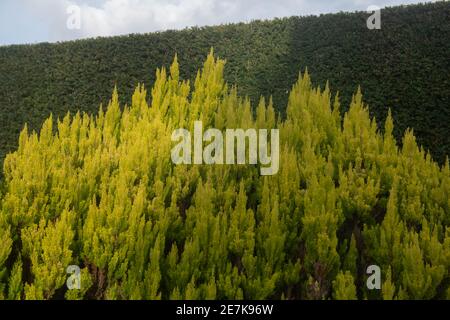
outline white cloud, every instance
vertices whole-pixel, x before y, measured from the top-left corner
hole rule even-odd
[[[190,25],[194,25],[198,23],[208,23],[208,20],[213,20],[216,1],[210,0],[203,0],[181,1],[177,2],[171,1],[151,0],[147,1],[137,0],[108,0],[99,8],[85,4],[81,5],[83,32],[86,36],[104,35],[102,36],[127,33],[149,31],[172,28],[181,28]]]
[[[341,11],[365,10],[370,5],[384,6],[421,2],[417,0],[20,0],[41,19],[48,19],[50,41],[100,36],[109,36],[122,34],[150,32],[171,29],[180,29],[191,26],[214,25],[224,23],[288,16],[314,14]],[[81,30],[67,30],[66,25],[67,15],[66,11],[67,7],[75,4],[81,8]]]

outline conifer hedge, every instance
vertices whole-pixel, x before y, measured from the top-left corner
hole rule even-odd
[[[179,71],[184,79],[194,80],[198,69],[202,66],[205,54],[211,47],[228,62],[224,75],[228,83],[237,85],[242,96],[248,95],[255,105],[262,94],[267,100],[272,95],[275,110],[284,114],[290,88],[297,81],[298,71],[308,67],[314,84],[323,87],[328,80],[334,92],[339,91],[344,111],[349,106],[355,89],[360,84],[371,113],[382,128],[390,107],[395,125],[394,135],[399,143],[406,128],[413,128],[419,143],[442,165],[450,151],[450,60],[450,1],[439,2],[383,9],[381,15],[381,30],[369,30],[365,23],[371,13],[363,12],[330,14],[318,16],[297,17],[190,29],[147,34],[83,40],[53,44],[45,43],[34,45],[0,46],[0,164],[7,153],[15,150],[20,132],[26,122],[31,130],[38,130],[51,113],[56,117],[64,117],[68,110],[74,113],[80,110],[93,114],[97,112],[99,101],[107,103],[113,86],[117,84],[121,104],[128,102],[137,83],[153,86],[155,79],[152,71],[161,66],[169,67],[176,52],[183,63]]]
[[[6,299],[362,299],[450,299],[450,169],[448,159],[441,167],[417,144],[412,130],[405,131],[401,148],[393,137],[393,118],[389,115],[381,132],[358,91],[353,97],[347,112],[342,112],[338,97],[331,94],[328,85],[323,89],[313,87],[308,73],[302,74],[290,91],[285,120],[274,109],[272,101],[262,98],[253,109],[249,99],[241,98],[236,87],[228,86],[223,77],[225,62],[210,54],[193,83],[181,80],[177,58],[169,69],[157,69],[155,83],[149,93],[141,84],[135,90],[129,105],[121,107],[116,89],[107,107],[99,109],[98,115],[68,113],[63,119],[48,118],[38,134],[25,127],[21,132],[17,150],[6,157],[4,168],[5,183],[1,198],[0,231],[0,297]],[[195,120],[201,120],[206,128],[278,128],[280,132],[280,170],[276,176],[260,176],[258,165],[174,165],[170,159],[172,130],[179,128],[191,128]],[[367,290],[366,267],[378,264],[382,273],[382,290]],[[67,265],[78,265],[81,269],[81,290],[66,290]]]

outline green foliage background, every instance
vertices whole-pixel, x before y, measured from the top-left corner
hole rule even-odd
[[[15,299],[401,299],[450,299],[450,169],[448,159],[441,168],[417,143],[411,130],[405,132],[401,148],[397,146],[393,134],[393,120],[389,114],[381,134],[358,90],[345,113],[341,113],[339,99],[331,93],[328,86],[321,90],[313,87],[308,73],[301,76],[290,91],[285,119],[279,117],[270,100],[261,99],[255,107],[226,84],[223,77],[225,62],[210,54],[193,84],[181,80],[177,59],[168,71],[158,69],[155,83],[149,95],[143,86],[136,87],[129,106],[121,106],[115,90],[106,110],[101,108],[96,116],[85,114],[68,114],[54,126],[54,118],[48,117],[38,135],[25,127],[20,135],[18,150],[6,157],[4,168],[5,182],[0,211],[0,298]],[[192,128],[195,120],[201,120],[206,128],[278,128],[280,132],[280,171],[274,176],[260,177],[258,165],[174,165],[171,160],[172,131],[179,128]],[[382,290],[368,291],[366,284],[366,267],[378,264],[382,272]],[[79,265],[82,269],[81,290],[66,291],[67,265]]]
[[[162,65],[169,66],[176,52],[182,64],[181,75],[186,79],[194,79],[207,51],[213,46],[217,54],[228,60],[224,78],[230,83],[238,85],[240,94],[247,95],[257,104],[260,95],[273,96],[275,110],[284,112],[290,88],[298,76],[298,72],[308,66],[314,83],[323,87],[328,79],[332,88],[340,91],[343,105],[348,106],[357,87],[360,84],[373,116],[382,124],[390,107],[396,127],[394,134],[399,141],[407,127],[413,128],[419,143],[431,151],[435,159],[442,163],[450,152],[450,58],[450,2],[390,8],[382,11],[382,30],[367,30],[366,23],[369,13],[345,13],[322,15],[318,17],[298,17],[269,21],[257,21],[247,24],[236,24],[158,33],[78,41],[66,43],[0,47],[0,159],[16,148],[19,133],[25,123],[32,129],[39,129],[43,121],[52,113],[54,118],[63,117],[68,110],[75,112],[79,110],[96,113],[99,101],[107,102],[112,87],[117,84],[122,103],[129,101],[136,83],[154,84],[154,73],[148,72]]]

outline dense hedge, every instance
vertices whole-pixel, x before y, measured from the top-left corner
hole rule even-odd
[[[328,87],[320,91],[313,87],[308,73],[301,76],[290,93],[285,120],[277,118],[271,102],[261,99],[253,117],[250,103],[225,84],[223,78],[224,62],[210,55],[192,87],[180,79],[177,60],[168,71],[161,69],[151,91],[152,103],[147,103],[147,92],[141,85],[135,90],[129,107],[123,108],[115,91],[107,108],[100,109],[97,117],[86,114],[68,115],[54,127],[51,116],[43,125],[39,135],[24,129],[20,135],[18,150],[6,156],[4,168],[4,190],[0,203],[0,299],[326,299],[450,299],[450,162],[440,167],[418,147],[411,131],[405,132],[402,147],[398,147],[392,134],[393,120],[388,116],[381,135],[358,91],[347,113],[341,114],[339,100],[332,96]],[[201,120],[205,128],[217,128],[219,133],[231,128],[279,129],[279,171],[271,176],[260,176],[260,169],[266,165],[205,165],[173,164],[170,156],[178,142],[172,140],[174,130],[181,128],[192,129],[196,120]],[[66,290],[66,267],[76,264],[81,269],[80,290]],[[214,134],[213,142],[203,144],[205,153],[223,163],[223,141]],[[380,268],[380,290],[369,290],[367,268],[375,265]],[[272,161],[277,145],[270,143]]]
[[[162,65],[168,65],[176,52],[182,64],[181,75],[186,78],[194,78],[208,49],[213,46],[217,54],[228,60],[224,79],[239,86],[241,93],[249,95],[254,101],[260,94],[273,95],[275,108],[281,111],[286,104],[288,91],[297,78],[299,71],[308,67],[313,77],[313,83],[323,86],[328,79],[332,88],[339,89],[345,106],[360,84],[374,116],[381,122],[385,119],[388,107],[392,108],[397,139],[408,126],[414,128],[419,143],[431,150],[435,158],[442,162],[450,150],[450,58],[450,2],[390,8],[382,11],[382,30],[368,30],[366,26],[367,12],[322,15],[318,17],[298,17],[269,21],[256,21],[249,24],[236,24],[149,34],[96,39],[54,44],[7,46],[0,49],[0,159],[4,158],[5,153],[15,148],[18,135],[25,122],[33,129],[38,129],[51,112],[56,118],[62,116],[69,110],[97,111],[99,101],[106,102],[116,82],[123,101],[129,101],[130,93],[138,82],[152,85],[156,76],[148,71]]]

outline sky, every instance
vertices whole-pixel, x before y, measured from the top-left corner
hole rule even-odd
[[[388,6],[432,1],[424,0],[268,0],[0,0],[0,45],[64,41],[92,37],[122,35],[132,33],[143,33],[196,26],[216,25],[225,23],[246,22],[257,19],[269,19],[277,17],[299,16],[344,11],[366,11],[369,6],[374,5],[382,8]]]

